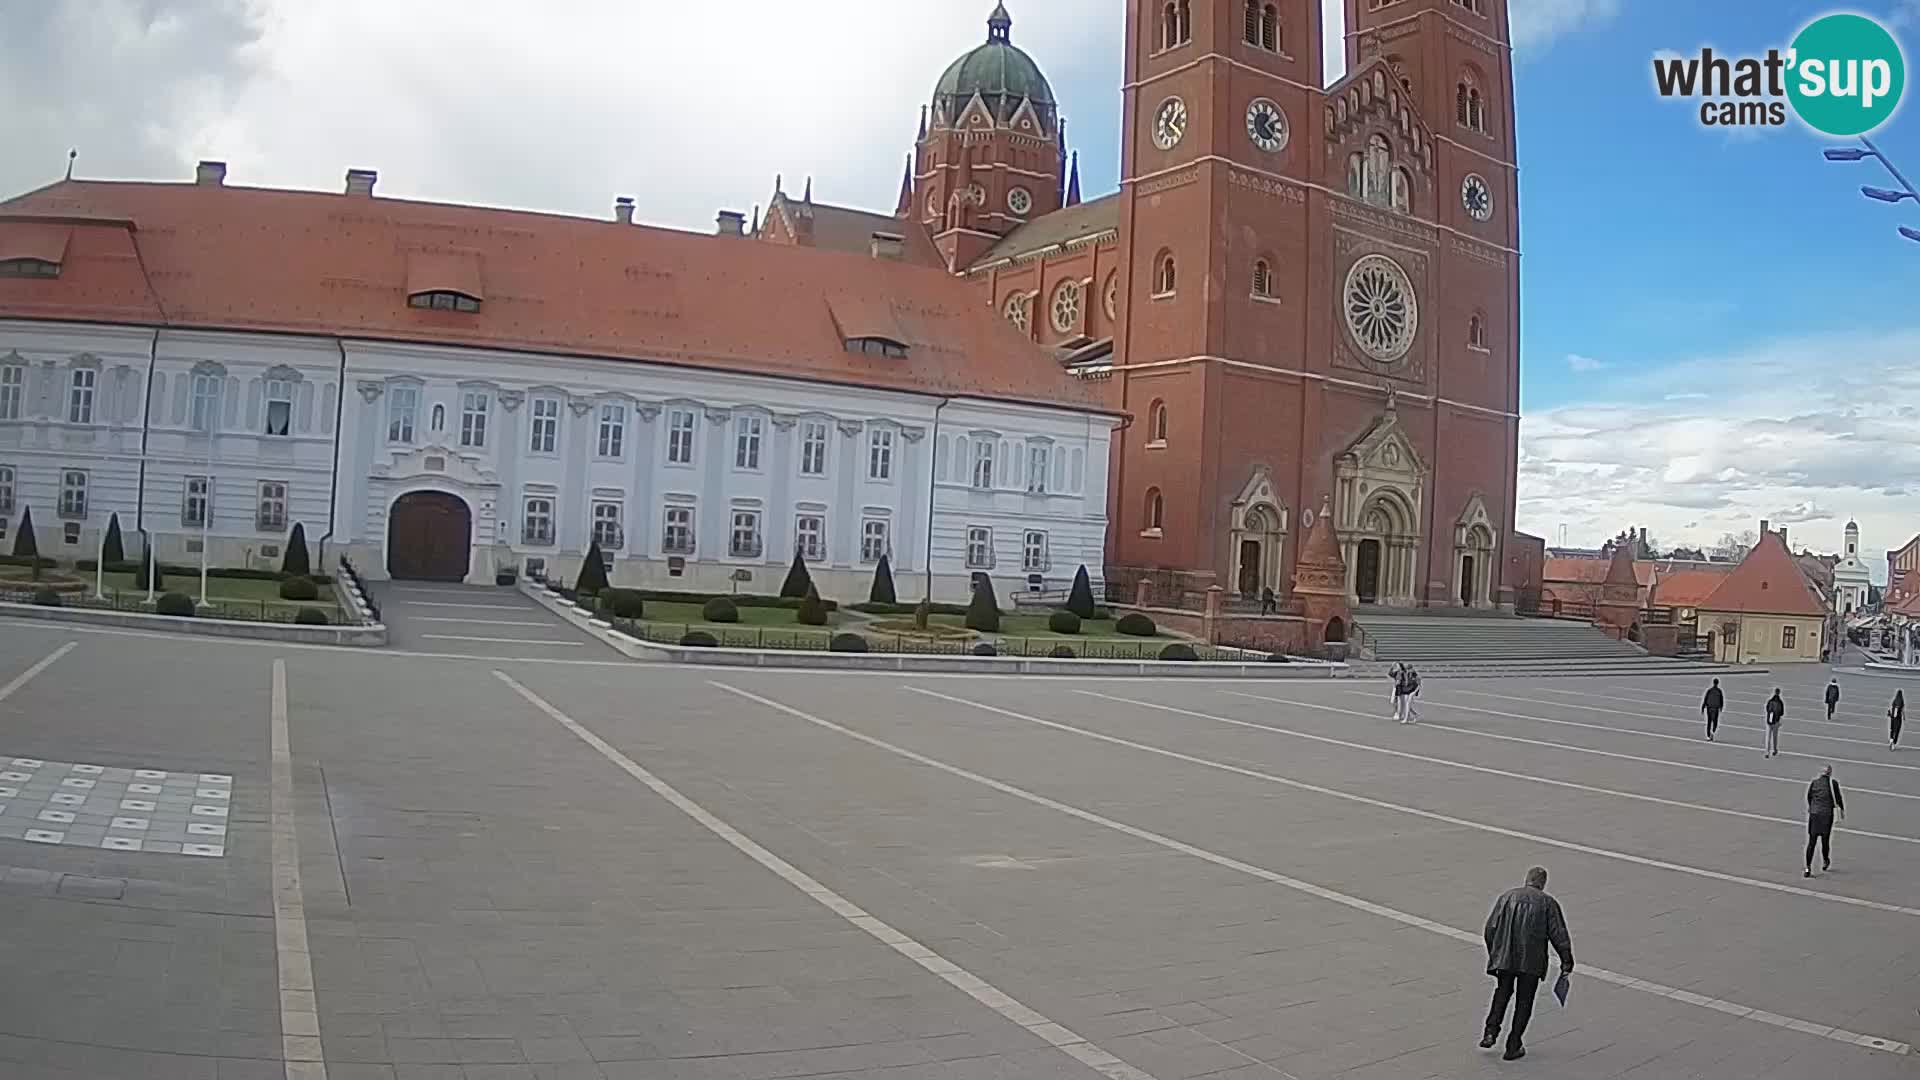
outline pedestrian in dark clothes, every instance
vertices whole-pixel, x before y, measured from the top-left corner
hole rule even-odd
[[[1547,869],[1536,866],[1528,870],[1525,885],[1502,894],[1495,902],[1483,932],[1488,952],[1487,973],[1498,981],[1479,1046],[1490,1049],[1497,1041],[1510,999],[1514,1007],[1503,1060],[1517,1060],[1525,1055],[1523,1039],[1539,984],[1547,972],[1549,943],[1559,956],[1563,976],[1574,971],[1574,960],[1563,912],[1557,900],[1545,892]]]
[[[1844,821],[1844,800],[1839,784],[1832,777],[1831,765],[1823,767],[1820,773],[1811,783],[1808,790],[1808,821],[1809,837],[1805,853],[1803,877],[1812,877],[1811,866],[1816,842],[1820,846],[1824,871],[1831,871],[1830,838],[1836,814]]]
[[[1840,689],[1837,684],[1837,679],[1831,679],[1825,691],[1825,702],[1828,721],[1833,721],[1836,707],[1841,697]]]
[[[1784,716],[1785,708],[1780,689],[1776,689],[1765,705],[1766,724],[1765,751],[1764,756],[1768,757],[1777,756],[1779,729]]]
[[[1720,713],[1724,707],[1724,696],[1716,677],[1703,698],[1702,710],[1706,719],[1706,736],[1709,741],[1714,741]]]
[[[1888,711],[1890,739],[1889,746],[1890,750],[1896,748],[1900,735],[1904,717],[1904,696],[1902,690],[1897,690]]]

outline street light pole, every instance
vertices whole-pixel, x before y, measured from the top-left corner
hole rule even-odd
[[[200,572],[200,607],[208,606],[208,576],[211,514],[212,510],[214,451],[214,440],[210,414],[205,432],[207,440],[207,466],[205,475],[203,503]]]
[[[1860,140],[1863,148],[1844,147],[1827,149],[1822,153],[1826,160],[1836,162],[1857,162],[1869,157],[1877,160],[1900,186],[1899,190],[1867,186],[1860,188],[1863,196],[1881,202],[1896,204],[1911,199],[1920,204],[1920,192],[1880,150],[1864,135]],[[1920,229],[1902,225],[1896,229],[1901,236],[1920,243]]]

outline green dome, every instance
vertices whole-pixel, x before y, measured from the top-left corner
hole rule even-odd
[[[941,76],[934,92],[935,109],[949,117],[955,116],[975,94],[980,95],[999,120],[1007,120],[1023,100],[1031,101],[1046,125],[1051,123],[1056,102],[1051,87],[1032,57],[1010,43],[1011,18],[1003,3],[997,6],[988,23],[988,40],[956,60]]]

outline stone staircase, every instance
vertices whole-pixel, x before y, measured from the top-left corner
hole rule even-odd
[[[1411,662],[1425,675],[1527,676],[1693,674],[1725,667],[1686,659],[1651,657],[1632,644],[1616,640],[1587,624],[1563,620],[1519,618],[1478,613],[1471,615],[1384,613],[1362,609],[1355,617],[1380,668],[1396,662]]]

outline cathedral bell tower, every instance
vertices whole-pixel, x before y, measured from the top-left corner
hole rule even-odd
[[[1061,208],[1066,194],[1063,184],[1065,160],[1063,126],[1052,89],[1031,56],[1012,44],[1012,18],[1002,2],[988,19],[987,41],[956,60],[941,76],[923,116],[912,166],[911,197],[903,193],[901,214],[924,224],[951,270],[965,269],[1005,234],[1025,222]]]

